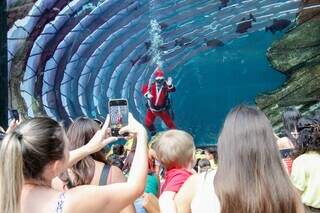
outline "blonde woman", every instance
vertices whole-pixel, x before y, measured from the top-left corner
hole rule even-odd
[[[107,144],[118,139],[108,135],[108,121],[95,135],[86,146],[74,151],[69,157],[66,144],[68,139],[63,128],[55,121],[49,118],[35,118],[23,123],[16,129],[7,135],[2,144],[0,152],[0,212],[11,213],[32,213],[37,212],[68,213],[75,212],[79,213],[118,212],[125,207],[134,202],[143,192],[145,184],[147,172],[147,133],[143,126],[139,123],[130,114],[129,119],[129,125],[120,130],[121,134],[128,132],[137,134],[137,143],[136,154],[132,166],[132,171],[129,176],[127,182],[103,186],[86,185],[73,188],[65,192],[57,191],[51,188],[51,182],[57,175],[76,162],[89,154],[96,152]]]

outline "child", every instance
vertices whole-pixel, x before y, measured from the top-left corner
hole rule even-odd
[[[201,158],[198,162],[198,166],[197,171],[199,173],[205,172],[209,170],[210,170],[211,166],[210,161],[208,159],[204,158],[202,160]]]
[[[186,132],[179,130],[169,130],[164,133],[159,139],[155,147],[155,149],[158,159],[164,167],[166,171],[165,175],[164,182],[161,188],[161,192],[159,200],[161,212],[174,212],[175,208],[173,200],[175,195],[179,190],[183,184],[188,178],[192,174],[191,169],[193,166],[193,160],[195,149],[193,138],[191,135]]]

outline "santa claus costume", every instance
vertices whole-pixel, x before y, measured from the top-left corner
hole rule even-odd
[[[168,94],[171,92],[175,92],[175,88],[172,84],[171,80],[166,82],[164,78],[164,72],[158,67],[155,73],[155,82],[152,83],[151,86],[145,85],[142,91],[144,96],[148,99],[148,109],[146,114],[145,123],[146,127],[147,127],[153,136],[157,132],[154,126],[154,122],[157,116],[158,116],[163,120],[167,127],[171,129],[175,129],[176,127],[168,111],[170,102],[169,104]]]

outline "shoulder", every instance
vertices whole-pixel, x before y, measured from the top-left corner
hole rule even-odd
[[[308,152],[306,153],[305,153],[301,155],[294,160],[294,162],[299,163],[306,163],[306,161],[309,161],[320,160],[320,154],[318,154],[314,152]]]
[[[96,169],[102,169],[104,165],[104,163],[99,161],[95,161],[97,160],[93,161],[95,162],[95,165]]]
[[[172,174],[169,175],[172,177],[168,178],[168,181],[183,181],[183,182],[191,176],[192,174],[191,172],[184,169],[176,169],[172,171],[168,171]]]
[[[196,190],[198,184],[201,180],[202,177],[200,176],[203,174],[194,174],[190,176],[184,183],[182,187],[185,188],[183,189],[189,193],[194,194],[194,193]]]
[[[195,174],[191,176],[187,179],[187,180],[182,186],[176,195],[174,199],[174,201],[178,210],[178,212],[190,212],[191,210],[191,203],[195,195],[197,190],[197,186],[200,178],[199,174]]]
[[[302,170],[306,170],[312,163],[315,159],[314,157],[313,159],[313,156],[307,153],[305,153],[299,156],[295,159],[293,160],[292,167],[293,171]]]
[[[118,167],[114,166],[110,166],[110,170],[109,175],[111,175],[111,179],[108,178],[108,180],[111,180],[111,183],[117,183],[126,182],[126,178],[123,173]]]

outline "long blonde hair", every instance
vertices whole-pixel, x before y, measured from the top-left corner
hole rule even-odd
[[[13,133],[5,137],[3,141],[0,152],[0,208],[0,212],[13,213],[20,212],[20,196],[22,188],[23,182],[23,173],[22,148],[19,141],[17,134]]]
[[[63,159],[64,155],[64,148],[65,144],[64,139],[64,130],[57,122],[49,118],[43,117],[32,119],[23,123],[15,130],[7,135],[2,142],[0,153],[0,212],[7,213],[20,213],[20,199],[24,178],[42,181],[42,174],[45,166],[54,161]]]

